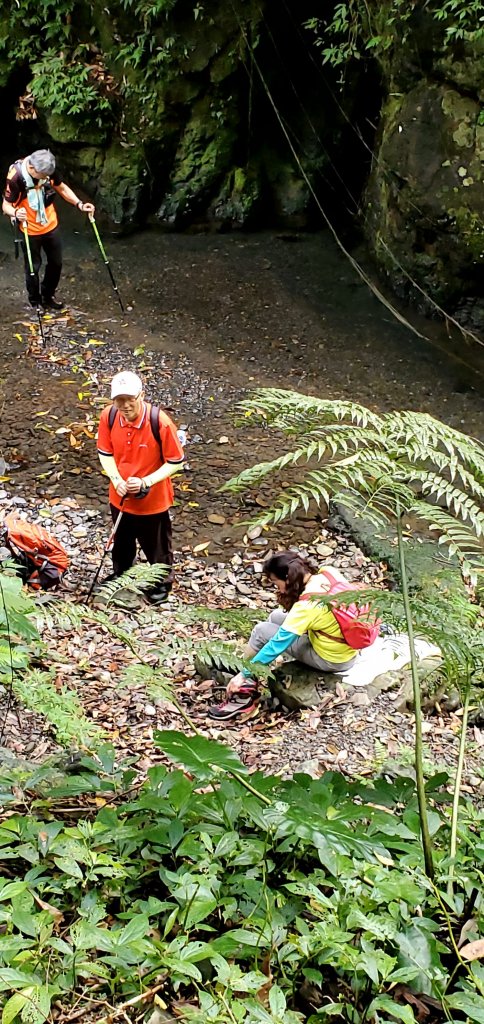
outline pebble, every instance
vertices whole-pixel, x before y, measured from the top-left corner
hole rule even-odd
[[[143,710],[146,715],[151,717],[156,716],[157,712],[155,706],[151,704],[146,704]]]
[[[328,544],[318,544],[316,547],[316,552],[322,557],[327,557],[331,556],[334,552],[332,547]]]
[[[235,585],[238,592],[244,595],[250,595],[251,593],[251,588],[247,585],[240,581],[237,581]]]
[[[87,536],[87,531],[86,527],[78,525],[73,528],[71,532],[74,537],[78,538],[82,538]]]

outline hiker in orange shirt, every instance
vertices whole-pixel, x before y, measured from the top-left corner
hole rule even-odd
[[[101,465],[110,479],[109,498],[113,524],[123,512],[115,534],[112,552],[114,576],[119,576],[134,564],[137,541],[150,564],[168,565],[167,577],[149,593],[150,602],[157,604],[165,601],[172,586],[173,574],[172,530],[169,509],[173,505],[174,495],[171,476],[182,468],[184,456],[175,425],[166,413],[144,401],[143,384],[138,375],[128,370],[114,375],[111,386],[112,404],[104,409],[101,415],[98,433],[98,453]]]
[[[46,309],[62,310],[64,303],[54,295],[62,272],[62,247],[54,201],[57,194],[84,213],[92,215],[95,211],[94,204],[82,202],[69,186],[65,184],[56,168],[55,158],[48,149],[36,150],[29,156],[12,164],[8,172],[2,207],[3,213],[10,217],[15,226],[19,225],[23,234],[25,226],[28,232],[34,275],[30,272],[25,241],[22,241],[26,273],[26,285],[30,305],[36,309],[40,304]],[[39,282],[39,275],[42,259],[42,249],[46,256],[47,262],[41,288]]]

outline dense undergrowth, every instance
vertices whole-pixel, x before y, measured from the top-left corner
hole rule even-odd
[[[415,1021],[484,1024],[484,811],[459,797],[471,688],[482,680],[482,613],[474,592],[451,589],[443,572],[436,573],[430,589],[410,593],[403,585],[406,568],[402,523],[412,510],[437,530],[468,581],[482,574],[484,464],[481,444],[419,414],[391,414],[384,421],[368,411],[285,392],[265,391],[246,404],[246,411],[284,429],[297,446],[282,459],[250,468],[226,486],[241,491],[291,465],[307,465],[297,486],[285,490],[263,517],[276,520],[333,493],[378,524],[394,516],[400,556],[402,595],[374,591],[370,598],[388,620],[436,638],[442,650],[442,674],[463,691],[463,723],[456,777],[425,777],[418,712],[419,674],[414,675],[416,780],[386,775],[365,783],[331,772],[316,781],[303,774],[288,780],[260,773],[252,774],[231,749],[200,735],[170,687],[170,656],[191,653],[194,645],[175,636],[154,644],[148,662],[133,638],[105,613],[65,603],[56,612],[82,633],[85,615],[123,643],[133,658],[123,681],[141,680],[172,699],[193,736],[165,731],[154,738],[162,753],[185,770],[156,765],[140,788],[133,765],[116,768],[114,756],[75,705],[78,732],[98,753],[82,754],[61,769],[46,764],[34,773],[18,767],[2,775],[0,836],[0,989],[4,994],[2,1024],[28,1024],[93,1015],[99,1024],[119,1019],[168,1023],[175,1017],[201,1024],[317,1024],[331,1017],[349,1024],[411,1024]],[[0,575],[0,681],[8,695],[40,708],[67,745],[76,733],[62,713],[70,694],[59,692],[50,670],[42,671],[48,653],[34,622],[34,604],[9,569]],[[233,669],[245,665],[233,645],[211,644],[204,653]],[[35,613],[38,624],[56,611],[45,607]]]
[[[141,1011],[154,1005],[189,1020],[239,1024],[294,1024],[302,1020],[385,1021],[484,1021],[483,941],[484,813],[466,804],[460,817],[458,862],[455,866],[453,896],[447,891],[450,798],[443,775],[428,780],[429,816],[437,866],[435,883],[424,874],[416,797],[412,780],[380,778],[371,783],[352,782],[333,772],[316,781],[302,774],[289,781],[261,774],[251,775],[230,749],[201,737],[166,731],[157,735],[158,745],[186,771],[156,765],[139,791],[129,791],[134,774],[129,767],[113,776],[108,750],[79,764],[76,776],[64,777],[48,767],[3,782],[5,811],[0,827],[2,877],[0,881],[0,989],[6,994],[2,1022],[42,1022],[69,1006],[96,1010],[103,1022],[114,1007]]]

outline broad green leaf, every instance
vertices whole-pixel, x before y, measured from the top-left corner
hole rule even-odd
[[[7,1002],[3,1008],[2,1019],[2,1024],[10,1024],[22,1009],[26,1001],[26,997],[21,993],[15,993]]]
[[[24,1024],[44,1024],[49,1019],[50,1013],[50,998],[48,990],[46,986],[42,985],[25,989],[23,993],[28,997],[21,1011],[21,1019]]]
[[[394,940],[399,953],[398,960],[401,967],[408,966],[412,969],[418,967],[420,972],[415,980],[417,990],[429,995],[434,995],[432,980],[441,974],[442,967],[436,941],[433,935],[423,927],[414,923],[404,931],[397,933]]]
[[[24,934],[35,938],[38,933],[38,916],[29,911],[20,909],[16,907],[12,913],[12,923]]]
[[[13,882],[9,882],[3,885],[0,889],[0,901],[11,899],[28,889],[28,884],[24,881],[15,881]]]
[[[456,993],[446,999],[446,1002],[448,1006],[465,1014],[469,1019],[477,1024],[484,1024],[484,998],[476,993],[464,992]]]
[[[24,988],[27,986],[38,985],[42,985],[42,979],[37,975],[25,973],[11,968],[0,968],[0,991],[5,991],[12,988]]]
[[[147,936],[149,929],[149,918],[145,915],[137,915],[123,928],[121,932],[115,934],[114,936],[117,944],[124,945],[134,942]]]
[[[415,1024],[415,1017],[412,1009],[407,1005],[403,1005],[396,1002],[387,995],[382,995],[377,997],[372,1001],[368,1010],[368,1015],[370,1019],[375,1010],[380,1010],[400,1020],[405,1024]]]
[[[259,933],[255,931],[253,932],[246,929],[235,929],[219,936],[211,942],[211,947],[223,955],[231,956],[237,950],[251,949],[261,944],[261,939]],[[263,945],[267,945],[264,941]]]
[[[278,985],[273,984],[269,992],[269,1000],[270,1008],[275,1017],[279,1019],[283,1017],[286,1007],[286,999],[284,993]]]
[[[179,916],[183,923],[183,927],[188,930],[192,928],[197,924],[206,919],[216,908],[218,904],[218,900],[214,898],[208,898],[199,900],[195,899],[189,906],[188,913],[182,912]]]
[[[77,861],[70,857],[62,857],[54,857],[54,862],[61,871],[66,874],[83,881],[83,873]]]
[[[224,745],[201,736],[189,737],[182,733],[172,730],[156,731],[154,738],[159,747],[176,763],[181,764],[193,774],[198,782],[210,780],[226,772],[246,775],[248,771],[232,749]]]

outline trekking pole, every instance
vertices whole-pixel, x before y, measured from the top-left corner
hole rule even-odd
[[[112,528],[104,549],[100,564],[94,576],[87,596],[84,602],[85,606],[88,604],[98,579],[106,556],[109,552],[113,544],[116,533],[121,521],[123,514],[122,506],[126,496],[121,499],[121,508]]]
[[[23,228],[23,232],[25,243],[30,276],[35,279],[29,238],[27,224],[24,224]],[[46,348],[46,341],[44,333],[40,309],[38,304],[36,308],[38,317],[39,329],[43,348]]]
[[[125,311],[121,297],[106,253],[97,227],[94,215],[90,213],[88,215],[104,262],[106,266],[122,312],[124,313]]]

